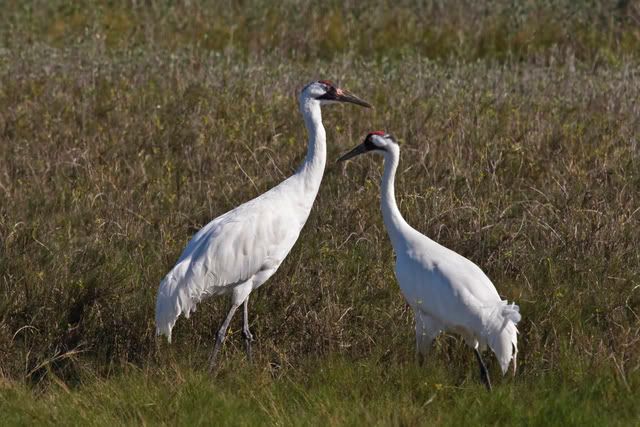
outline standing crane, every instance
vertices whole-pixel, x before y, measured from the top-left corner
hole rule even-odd
[[[269,279],[277,270],[294,245],[309,215],[320,186],[326,164],[326,134],[322,123],[321,106],[339,102],[351,103],[370,108],[370,104],[325,79],[307,84],[299,95],[299,106],[309,134],[308,150],[305,160],[292,176],[263,194],[214,219],[193,236],[179,258],[176,264],[160,283],[156,306],[156,326],[158,335],[164,334],[171,343],[172,328],[182,312],[188,318],[202,298],[231,293],[231,306],[217,333],[215,344],[210,359],[210,370],[215,368],[216,358],[225,339],[228,327],[236,310],[242,305],[244,313],[242,334],[244,339],[247,356],[251,360],[251,343],[254,339],[249,329],[248,312],[249,295]]]
[[[460,334],[468,345],[473,348],[480,367],[481,378],[488,390],[492,390],[489,374],[480,353],[488,345],[496,355],[504,375],[513,359],[513,371],[515,375],[517,352],[517,324],[521,318],[518,306],[502,300],[493,284],[478,266],[468,259],[428,238],[410,226],[403,218],[396,204],[394,188],[395,173],[399,163],[400,147],[391,135],[378,131],[367,135],[363,143],[341,157],[338,161],[343,161],[368,152],[384,155],[384,171],[381,188],[381,207],[384,223],[396,256],[395,274],[405,299],[414,311],[417,352],[419,363],[423,362],[429,351],[433,340],[441,331],[450,331]]]

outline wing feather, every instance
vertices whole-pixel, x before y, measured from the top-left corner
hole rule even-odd
[[[284,200],[276,193],[268,192],[216,218],[194,235],[187,245],[174,268],[168,273],[160,284],[156,307],[156,319],[157,333],[166,335],[171,342],[171,331],[178,317],[183,312],[187,318],[196,308],[196,304],[208,296],[226,293],[236,286],[249,280],[257,273],[265,269],[276,269],[291,249],[297,239],[306,217],[302,221],[294,215],[294,210],[283,208]]]

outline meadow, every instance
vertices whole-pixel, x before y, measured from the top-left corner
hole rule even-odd
[[[640,423],[640,193],[640,7],[633,2],[405,1],[392,2],[224,1],[4,1],[0,18],[0,425],[204,424],[341,425],[632,425]],[[277,184],[292,173],[305,156],[307,135],[295,99],[300,88],[314,79],[331,79],[375,105],[373,111],[341,105],[323,109],[328,138],[328,163],[320,193],[298,243],[271,280],[251,296],[255,363],[245,361],[238,315],[221,354],[221,367],[216,376],[207,375],[206,362],[228,302],[221,298],[205,301],[190,319],[179,318],[171,345],[155,337],[154,314],[156,288],[193,233],[213,218]],[[501,296],[520,305],[519,367],[516,376],[501,377],[496,359],[486,353],[495,391],[489,395],[480,381],[474,356],[457,335],[440,335],[425,367],[416,366],[412,313],[401,296],[393,272],[393,255],[379,212],[380,159],[369,157],[339,165],[334,160],[377,128],[398,136],[403,151],[396,186],[399,208],[412,226],[478,264],[493,281]]]

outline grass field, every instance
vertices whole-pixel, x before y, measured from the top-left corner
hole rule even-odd
[[[287,2],[114,2],[8,1],[0,17],[0,424],[146,424],[407,425],[516,424],[539,425],[632,425],[640,423],[640,261],[637,245],[640,228],[640,8],[632,2],[461,2],[447,8],[442,2]],[[275,185],[293,172],[306,153],[306,133],[295,98],[303,84],[321,78],[333,79],[375,105],[374,111],[343,105],[323,110],[328,137],[328,165],[319,196],[301,238],[276,275],[252,296],[252,331],[256,337],[254,365],[245,361],[237,317],[222,354],[222,366],[216,378],[206,375],[206,361],[228,302],[220,298],[202,303],[193,317],[177,321],[172,346],[154,336],[154,309],[156,288],[192,234],[211,219]],[[492,279],[501,295],[521,305],[519,369],[515,377],[500,378],[497,361],[487,354],[495,392],[484,391],[472,353],[456,335],[439,336],[426,368],[415,365],[413,320],[394,279],[392,251],[379,212],[380,161],[371,157],[339,166],[333,161],[374,129],[386,129],[401,139],[402,157],[396,185],[398,203],[409,224],[477,263]]]

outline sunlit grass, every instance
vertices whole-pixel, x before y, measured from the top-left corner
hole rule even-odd
[[[281,373],[266,366],[248,366],[243,363],[233,363],[213,378],[200,371],[175,366],[171,369],[141,371],[133,368],[107,379],[92,378],[72,390],[54,384],[44,393],[35,395],[24,387],[14,386],[3,390],[0,399],[0,420],[3,424],[112,425],[149,423],[154,424],[207,425],[213,423],[227,425],[269,424],[274,425],[457,425],[466,424],[489,425],[628,425],[636,423],[639,413],[633,394],[638,394],[637,375],[632,376],[629,384],[621,384],[608,372],[596,371],[576,377],[570,374],[561,377],[545,374],[524,378],[506,378],[489,394],[475,379],[467,378],[456,384],[452,382],[450,372],[439,362],[423,370],[412,364],[400,364],[369,358],[355,362],[339,359],[309,361],[298,368]]]

